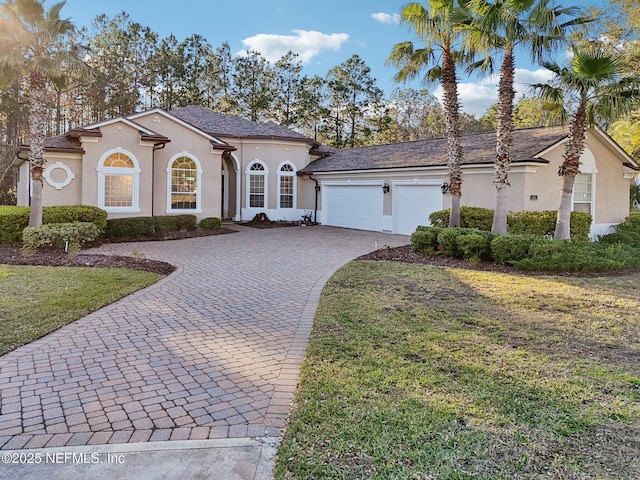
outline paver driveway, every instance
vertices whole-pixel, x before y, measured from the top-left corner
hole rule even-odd
[[[408,243],[408,237],[324,227],[302,227],[259,230],[239,226],[238,233],[176,241],[104,245],[97,252],[127,254],[140,250],[148,258],[166,260],[178,266],[178,271],[158,283],[87,316],[39,340],[0,357],[0,446],[3,450],[44,447],[172,440],[278,436],[286,420],[308,339],[320,289],[336,268],[350,259],[384,245],[395,246]]]

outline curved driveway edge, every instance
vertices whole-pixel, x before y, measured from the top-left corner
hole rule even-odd
[[[140,251],[147,257],[171,262],[180,268],[166,279],[99,310],[32,343],[0,357],[0,450],[163,441],[279,436],[290,410],[322,286],[342,264],[377,247],[408,244],[408,237],[319,226],[258,230],[238,226],[239,233],[174,241],[103,245],[94,252],[127,255]]]

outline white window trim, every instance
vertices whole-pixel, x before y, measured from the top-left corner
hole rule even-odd
[[[297,208],[297,170],[294,164],[290,160],[285,160],[278,166],[277,173],[277,208],[286,210],[291,211]],[[284,176],[289,177],[293,177],[293,200],[292,207],[288,207],[282,208],[280,204],[281,200],[281,177]],[[290,165],[294,171],[291,172],[282,172],[281,170],[284,165]]]
[[[598,170],[597,170],[595,157],[588,147],[586,148],[580,158],[579,173],[584,174],[591,175],[591,194],[590,209],[592,217],[592,222],[595,223],[596,201],[596,183]],[[571,210],[574,211],[575,201],[575,185],[572,191],[571,206]]]
[[[192,213],[198,214],[202,212],[201,196],[202,192],[202,183],[201,179],[203,171],[199,160],[191,154],[187,152],[182,152],[173,156],[169,161],[166,168],[167,178],[167,202],[166,213],[183,213],[187,214]],[[175,160],[183,157],[188,158],[194,162],[197,170],[196,191],[196,209],[172,209],[172,166]]]
[[[246,197],[246,208],[254,210],[266,210],[268,207],[268,174],[269,174],[267,165],[263,161],[256,159],[247,166],[245,173]],[[250,202],[251,192],[251,188],[250,179],[251,175],[260,175],[264,176],[264,207],[251,207]],[[262,171],[252,171],[251,169],[254,164],[260,164],[265,169]]]
[[[137,158],[130,152],[118,146],[117,148],[109,150],[102,155],[99,160],[97,169],[98,175],[98,206],[109,213],[140,213],[139,200],[139,178],[141,170]],[[105,207],[105,176],[133,176],[132,195],[132,207]],[[130,158],[134,165],[134,168],[104,167],[104,162],[111,154],[119,153],[125,155]]]

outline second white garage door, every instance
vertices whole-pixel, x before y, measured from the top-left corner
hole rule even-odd
[[[443,209],[443,197],[440,185],[428,185],[414,184],[408,185],[396,184],[393,187],[393,233],[400,234],[409,235],[414,232],[418,225],[429,225],[428,214]]]
[[[374,231],[382,231],[383,193],[381,185],[323,185],[322,206],[322,223],[326,225]]]

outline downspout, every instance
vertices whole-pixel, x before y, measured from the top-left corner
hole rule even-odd
[[[154,216],[155,196],[155,152],[157,150],[164,149],[166,144],[163,142],[153,144],[152,155],[152,195],[151,214],[152,218]]]
[[[321,189],[320,185],[317,180],[310,175],[309,174],[309,179],[314,181],[315,183],[315,188],[314,186],[315,192],[315,197],[314,218],[314,223],[317,223],[317,219],[318,201],[318,195]]]

